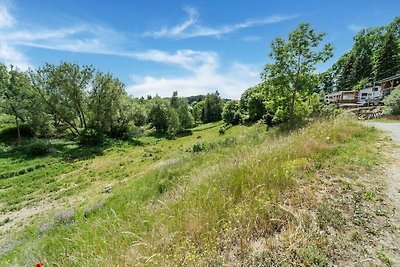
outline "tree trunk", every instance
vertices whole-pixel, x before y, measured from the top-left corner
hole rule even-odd
[[[296,92],[297,92],[296,88],[294,88],[294,89],[291,101],[290,110],[290,128],[292,131],[295,127],[294,113],[295,103]]]
[[[15,119],[17,128],[17,143],[19,147],[21,143],[20,127],[18,118],[16,115]]]

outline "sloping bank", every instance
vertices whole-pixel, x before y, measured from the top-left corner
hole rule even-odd
[[[329,234],[329,227],[335,228],[336,220],[343,219],[330,207],[325,208],[327,196],[324,192],[324,179],[335,177],[356,176],[360,168],[365,172],[372,171],[379,162],[379,149],[375,141],[379,139],[377,131],[347,119],[340,118],[316,122],[290,135],[270,137],[258,146],[254,146],[258,139],[247,136],[249,144],[238,141],[237,148],[230,151],[216,149],[198,153],[172,160],[166,165],[161,165],[159,169],[123,187],[111,198],[101,210],[72,225],[61,226],[47,233],[18,252],[8,263],[41,261],[50,266],[135,266],[139,265],[158,266],[204,266],[208,265],[277,266],[287,265],[322,266],[341,260],[340,251]],[[216,161],[219,152],[225,156]]]

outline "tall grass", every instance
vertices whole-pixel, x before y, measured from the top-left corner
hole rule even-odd
[[[152,171],[118,189],[106,203],[104,207],[88,218],[77,220],[75,224],[57,226],[26,246],[22,246],[6,257],[9,264],[32,263],[39,261],[51,266],[136,266],[140,265],[159,266],[201,266],[240,265],[245,266],[318,265],[323,266],[327,264],[326,243],[318,233],[317,224],[312,216],[300,216],[307,207],[296,210],[289,209],[291,201],[290,195],[302,184],[315,177],[316,171],[334,156],[330,151],[373,135],[371,131],[352,121],[340,118],[324,122],[320,121],[287,136],[277,137],[272,132],[266,140],[259,131],[237,137],[236,148],[222,148],[199,153],[187,153],[180,157],[165,162]]]

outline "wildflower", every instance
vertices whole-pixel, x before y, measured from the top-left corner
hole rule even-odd
[[[42,263],[38,263],[34,266],[37,267],[43,267],[44,265]]]

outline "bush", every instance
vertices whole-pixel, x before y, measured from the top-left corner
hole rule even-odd
[[[391,93],[384,101],[385,107],[386,105],[385,113],[389,115],[400,115],[400,86],[399,86],[395,88]]]
[[[122,124],[124,125],[120,125],[112,127],[110,131],[109,136],[112,138],[126,140],[130,140],[132,139],[140,136],[142,130],[138,127],[134,125],[128,124]]]
[[[236,125],[241,123],[242,121],[242,116],[239,109],[239,101],[235,100],[229,100],[225,105],[222,113],[222,117],[225,123]]]
[[[200,143],[195,143],[193,146],[192,151],[195,153],[200,152],[204,150],[204,145]]]
[[[93,128],[87,128],[81,133],[80,137],[79,142],[81,145],[88,146],[95,146],[103,144],[105,140],[105,138],[104,134]]]
[[[51,144],[49,141],[45,140],[37,139],[28,144],[27,149],[28,154],[32,156],[41,156],[46,155],[50,153],[52,149],[51,148]]]
[[[226,130],[224,125],[222,125],[219,129],[219,134],[221,134],[221,135],[225,134]]]

